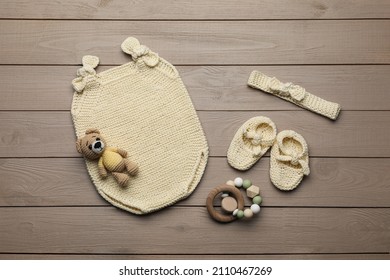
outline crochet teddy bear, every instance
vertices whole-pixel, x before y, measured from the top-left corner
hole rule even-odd
[[[77,151],[89,160],[95,160],[99,159],[98,164],[98,171],[100,176],[104,179],[108,176],[107,171],[110,171],[118,183],[122,186],[126,186],[129,182],[130,178],[126,171],[133,176],[137,174],[138,170],[137,164],[127,159],[127,151],[119,148],[107,147],[106,141],[104,139],[100,134],[99,130],[95,129],[88,129],[83,137],[78,139],[76,143]]]

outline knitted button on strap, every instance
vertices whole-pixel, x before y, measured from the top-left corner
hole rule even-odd
[[[268,117],[259,116],[250,119],[243,124],[237,131],[229,147],[227,155],[228,163],[233,167],[239,170],[246,170],[253,166],[267,151],[271,147],[275,140],[276,134],[276,126]]]

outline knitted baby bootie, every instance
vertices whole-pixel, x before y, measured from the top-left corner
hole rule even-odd
[[[277,135],[276,140],[271,150],[270,165],[270,174],[271,182],[279,189],[287,191],[295,189],[302,180],[304,175],[309,175],[310,171],[309,164],[308,147],[306,142],[301,135],[291,130],[286,130],[281,132]]]
[[[259,117],[254,117],[245,122],[237,131],[229,147],[227,155],[228,163],[234,168],[241,170],[246,170],[253,166],[267,151],[271,147],[275,140],[276,136],[276,127],[272,120],[266,117],[258,116]]]

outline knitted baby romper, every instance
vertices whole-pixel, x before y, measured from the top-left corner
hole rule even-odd
[[[187,91],[175,67],[144,46],[135,38],[130,37],[122,43],[122,50],[131,56],[132,61],[97,74],[94,69],[100,61],[94,56],[83,56],[83,68],[78,70],[76,79],[72,81],[75,91],[71,111],[77,137],[83,136],[88,128],[95,128],[100,130],[110,146],[119,147],[127,151],[130,159],[139,165],[138,176],[132,177],[128,186],[120,187],[111,175],[104,179],[99,176],[97,162],[86,160],[87,169],[97,190],[102,197],[115,206],[136,214],[146,214],[170,205],[186,197],[192,193],[202,177],[208,159],[208,147],[204,133]]]

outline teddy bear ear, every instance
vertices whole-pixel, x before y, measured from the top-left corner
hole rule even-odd
[[[87,129],[86,134],[87,135],[93,133],[95,133],[100,134],[99,130],[94,128],[89,128],[91,129]]]
[[[82,153],[81,146],[81,139],[78,139],[76,142],[76,147],[77,151],[81,154]]]

